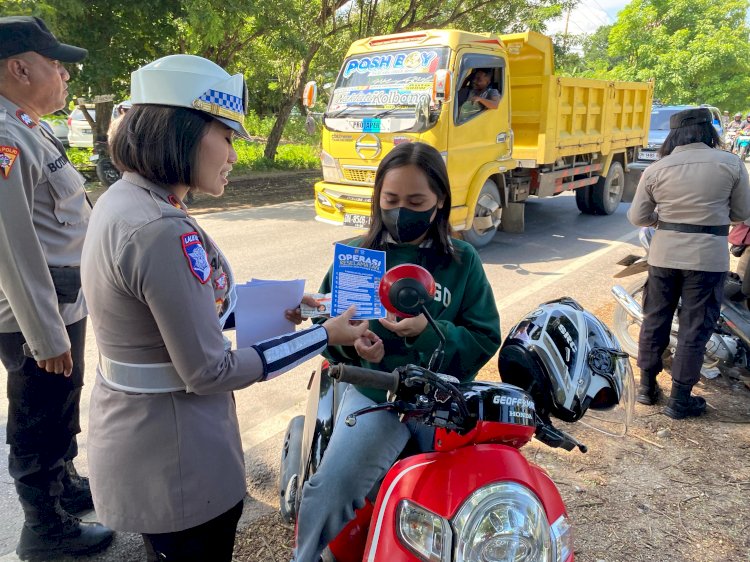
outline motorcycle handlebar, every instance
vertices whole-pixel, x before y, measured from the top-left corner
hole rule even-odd
[[[400,378],[397,371],[391,372],[385,372],[371,369],[340,364],[335,364],[330,367],[328,373],[329,376],[339,381],[371,388],[396,392],[399,386]]]

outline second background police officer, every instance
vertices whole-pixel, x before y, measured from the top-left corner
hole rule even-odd
[[[750,188],[747,169],[737,156],[723,150],[708,108],[682,110],[671,117],[669,134],[659,152],[661,159],[645,169],[628,213],[629,220],[636,226],[657,226],[648,255],[649,269],[643,303],[644,320],[640,331],[638,361],[641,375],[637,401],[651,406],[660,400],[660,392],[656,379],[663,367],[662,356],[668,345],[673,317],[680,301],[678,343],[672,367],[672,388],[665,414],[675,419],[702,415],[707,405],[702,397],[691,396],[691,390],[699,379],[705,348],[719,315],[729,258],[727,237],[730,223],[750,218]]]

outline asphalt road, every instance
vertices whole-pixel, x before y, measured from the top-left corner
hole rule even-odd
[[[511,326],[539,303],[565,295],[573,297],[591,311],[611,302],[609,290],[613,283],[612,274],[621,269],[615,263],[627,254],[638,250],[636,230],[626,220],[627,205],[621,204],[614,216],[598,217],[579,214],[572,196],[567,194],[551,199],[529,201],[526,211],[526,233],[520,234],[498,233],[491,244],[480,252],[500,310],[503,334],[507,334]],[[356,230],[315,222],[312,202],[296,202],[265,207],[201,215],[200,222],[228,256],[238,280],[243,281],[253,277],[265,279],[305,279],[307,291],[315,291],[331,262],[333,253],[332,243],[356,235]],[[316,363],[312,361],[277,379],[237,392],[237,404],[246,456],[250,497],[244,517],[245,521],[275,508],[274,482],[283,434],[289,419],[303,412],[307,380]],[[4,422],[0,432],[0,561],[15,560],[14,548],[22,523],[22,515],[7,468],[7,449]],[[86,453],[88,398],[95,372],[97,352],[93,334],[89,329],[87,348],[86,385],[82,401],[82,432],[79,437],[80,453],[76,464],[83,474],[87,472]],[[121,534],[107,553],[91,560],[142,560],[142,546],[137,536]],[[0,398],[0,421],[7,419],[7,401],[3,392]],[[5,372],[0,366],[0,379],[5,380]]]

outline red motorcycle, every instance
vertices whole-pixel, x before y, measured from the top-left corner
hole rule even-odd
[[[474,381],[461,383],[453,376],[438,373],[444,338],[423,304],[434,296],[435,285],[430,274],[419,266],[403,265],[389,270],[380,285],[380,298],[387,309],[405,317],[423,314],[442,340],[427,368],[409,364],[389,373],[327,362],[312,376],[307,414],[291,421],[284,445],[279,493],[282,516],[294,522],[304,483],[317,470],[331,435],[344,382],[390,391],[387,402],[357,411],[344,421],[352,426],[360,415],[385,409],[397,412],[402,421],[413,420],[435,428],[432,453],[404,454],[385,475],[375,502],[362,508],[326,550],[323,560],[349,562],[369,561],[484,562],[494,561],[563,562],[573,561],[572,530],[563,501],[552,479],[542,468],[528,462],[518,450],[534,437],[551,447],[586,452],[586,446],[551,424],[549,414],[576,422],[588,408],[613,409],[624,397],[632,409],[632,373],[625,355],[607,327],[569,298],[543,304],[513,328],[500,353],[501,378],[515,384]]]

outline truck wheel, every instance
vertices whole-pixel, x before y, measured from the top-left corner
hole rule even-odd
[[[586,214],[593,214],[593,209],[591,201],[591,192],[592,186],[589,185],[575,189],[576,204],[580,212]]]
[[[493,181],[488,179],[484,184],[479,194],[477,205],[475,211],[471,229],[467,230],[463,232],[464,239],[475,247],[480,248],[487,245],[493,238],[500,223],[500,218],[502,210],[501,205],[501,201],[497,186]]]
[[[96,173],[98,178],[105,187],[108,187],[120,179],[121,175],[120,171],[116,168],[109,157],[103,157],[98,159],[96,166]]]
[[[298,490],[302,443],[305,419],[302,414],[293,418],[290,422],[285,435],[281,458],[280,473],[278,491],[279,491],[280,513],[285,522],[292,523],[296,518],[296,497]]]
[[[622,198],[625,182],[625,175],[622,166],[619,162],[612,162],[608,173],[606,177],[600,177],[596,185],[592,187],[591,196],[592,210],[592,214],[601,215],[610,215],[615,212]]]

